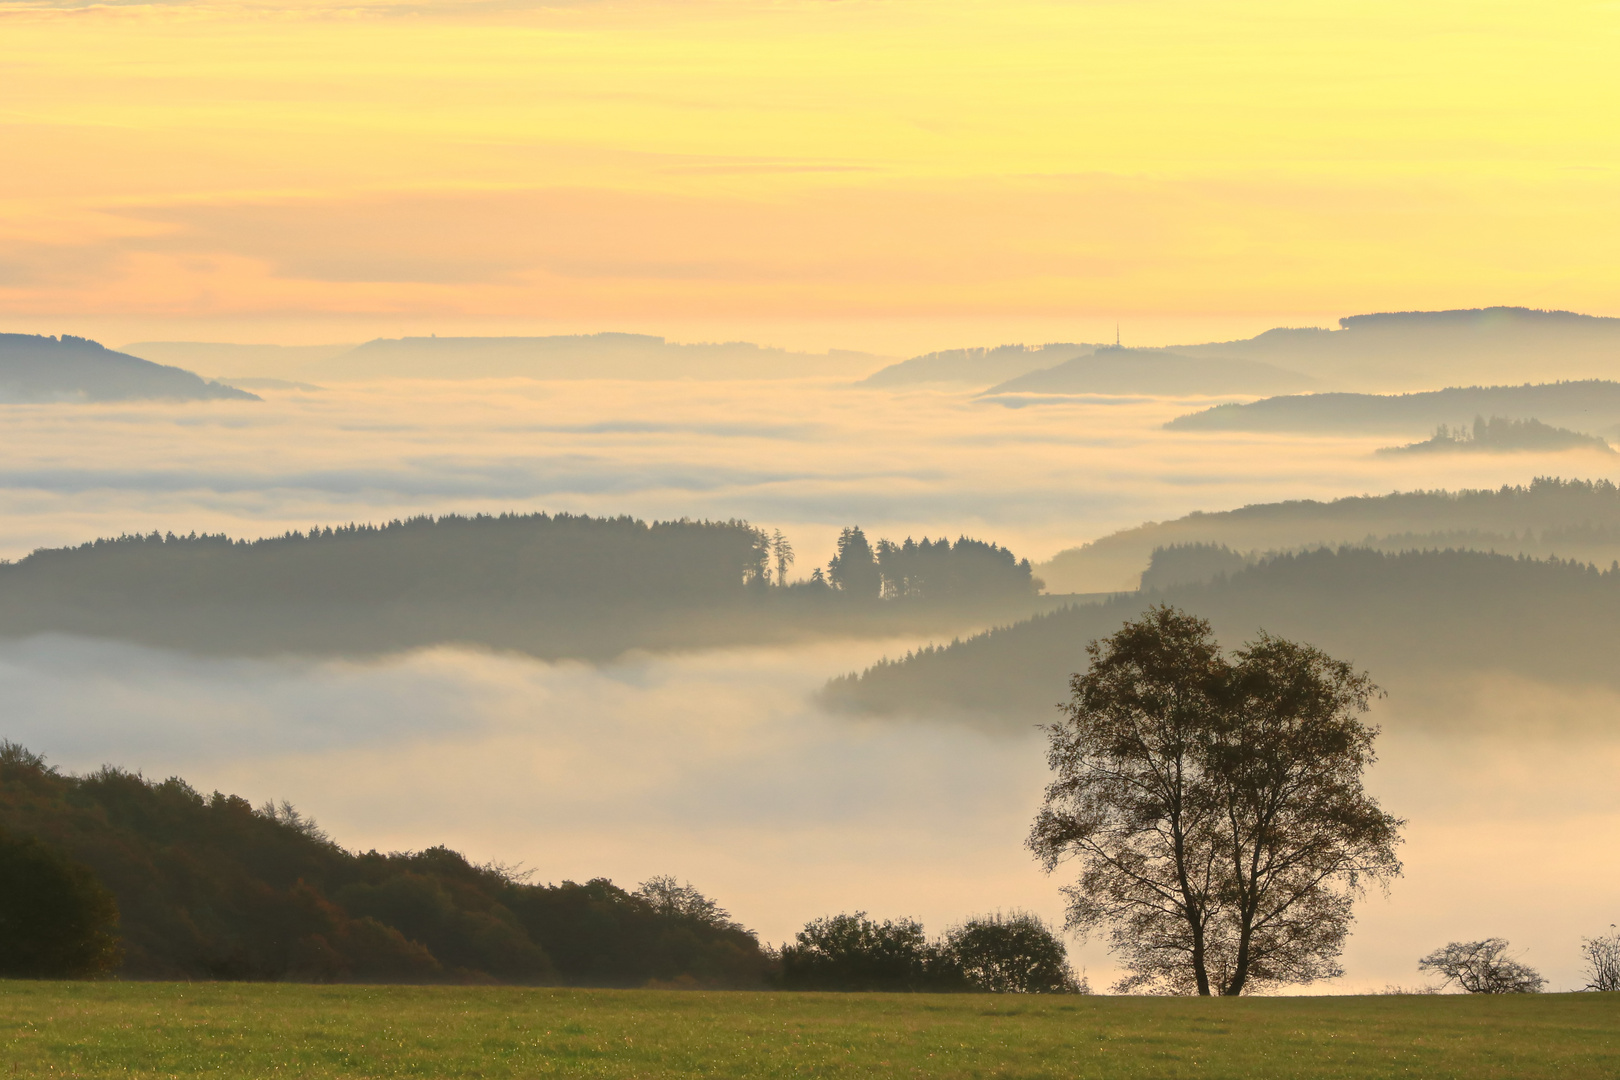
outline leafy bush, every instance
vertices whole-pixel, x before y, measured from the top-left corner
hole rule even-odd
[[[914,991],[961,986],[960,975],[939,948],[927,942],[922,925],[909,918],[879,923],[868,918],[864,911],[815,919],[796,935],[795,942],[780,949],[781,983],[787,989],[854,991]]]
[[[968,983],[976,989],[996,993],[1057,993],[1080,992],[1083,984],[1077,982],[1067,962],[1066,950],[1060,938],[1036,915],[1016,911],[1006,916],[999,914],[975,917],[948,931],[943,951]]]

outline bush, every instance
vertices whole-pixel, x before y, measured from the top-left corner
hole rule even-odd
[[[1529,966],[1507,957],[1508,942],[1500,937],[1479,941],[1450,943],[1419,961],[1419,970],[1437,972],[1445,977],[1446,984],[1454,981],[1469,993],[1539,993],[1547,981]]]
[[[1620,991],[1620,932],[1611,925],[1611,933],[1594,938],[1583,939],[1582,952],[1586,960],[1587,990],[1603,992]]]
[[[107,975],[122,962],[122,947],[117,936],[118,910],[115,900],[88,869],[32,838],[0,834],[0,976],[48,978],[94,977]]]
[[[789,989],[852,991],[910,991],[961,986],[960,976],[937,948],[927,942],[921,924],[909,919],[878,923],[859,912],[815,919],[796,935],[795,942],[780,949],[781,985]]]
[[[998,914],[973,918],[948,932],[943,952],[973,988],[992,993],[1067,993],[1081,990],[1067,962],[1066,949],[1059,937],[1036,915],[1017,911],[1007,916]]]

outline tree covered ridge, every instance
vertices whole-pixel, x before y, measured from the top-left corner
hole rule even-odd
[[[869,543],[859,528],[847,529],[830,572],[789,581],[795,554],[788,539],[743,521],[644,521],[631,517],[510,513],[498,515],[419,517],[376,525],[348,524],[244,542],[221,535],[130,534],[35,553],[0,568],[0,635],[68,632],[222,653],[374,653],[445,643],[484,645],[551,657],[610,658],[630,648],[687,648],[790,639],[809,634],[882,633],[1031,604],[1040,589],[1028,563],[995,544],[971,539]]]
[[[1081,547],[1066,549],[1038,568],[1057,591],[1097,592],[1133,588],[1155,549],[1190,543],[1220,544],[1251,558],[1324,546],[1355,545],[1390,551],[1451,547],[1544,557],[1554,555],[1607,563],[1620,556],[1620,489],[1612,481],[1538,477],[1526,485],[1505,485],[1493,489],[1418,490],[1346,497],[1329,501],[1299,499],[1249,505],[1226,511],[1197,511],[1173,520],[1146,523],[1105,536]]]
[[[128,977],[330,981],[495,982],[630,986],[652,982],[721,987],[763,986],[771,962],[753,934],[691,888],[657,878],[632,893],[605,879],[540,886],[507,867],[475,864],[446,847],[391,853],[346,851],[286,804],[256,809],[239,796],[200,793],[177,777],[157,782],[111,766],[80,777],[63,773],[9,742],[0,748],[0,830],[15,837],[36,838],[88,867],[117,900],[124,957],[119,973]]]
[[[1612,644],[1620,635],[1620,566],[1603,569],[1589,563],[1454,550],[1385,552],[1350,546],[1276,555],[1208,581],[1170,584],[1150,595],[1123,594],[1101,603],[1071,605],[964,638],[924,647],[829,681],[821,699],[834,707],[875,714],[951,714],[1026,722],[1043,718],[1062,700],[1074,660],[1091,640],[1106,636],[1154,602],[1167,603],[1210,620],[1220,636],[1250,637],[1261,630],[1311,642],[1383,673],[1382,683],[1392,688],[1415,686],[1439,674],[1487,671],[1555,682],[1616,684],[1620,680],[1612,661]]]

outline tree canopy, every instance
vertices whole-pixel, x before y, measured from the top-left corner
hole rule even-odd
[[[112,894],[98,882],[88,868],[32,837],[0,833],[0,975],[15,977],[77,978],[107,975],[117,968],[123,957],[117,933],[118,909]]]

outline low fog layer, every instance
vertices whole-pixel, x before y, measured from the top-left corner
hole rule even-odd
[[[974,402],[966,392],[854,390],[839,381],[616,383],[511,381],[468,384],[429,382],[335,386],[322,391],[264,390],[262,402],[88,405],[71,408],[0,405],[9,437],[0,450],[0,555],[17,558],[40,546],[60,546],[123,533],[220,533],[250,538],[354,521],[378,523],[423,513],[532,511],[631,514],[645,519],[740,518],[786,533],[800,553],[799,574],[830,557],[838,528],[857,523],[874,536],[981,535],[1036,560],[1141,522],[1258,503],[1418,489],[1495,487],[1544,475],[1620,476],[1615,464],[1533,452],[1504,463],[1461,454],[1436,461],[1378,458],[1379,437],[1165,433],[1158,426],[1197,404],[1186,400],[1087,399],[1020,411]],[[1130,587],[1152,546],[1119,582],[1096,588]]]
[[[607,874],[626,886],[662,872],[692,880],[769,940],[782,941],[811,916],[844,910],[919,917],[934,931],[969,913],[1017,906],[1059,916],[1058,880],[1044,877],[1021,846],[1046,777],[1042,738],[1030,727],[991,733],[952,723],[862,721],[825,715],[806,702],[826,671],[861,662],[872,646],[726,652],[589,667],[447,650],[415,653],[372,664],[197,660],[152,650],[60,638],[0,645],[0,689],[11,703],[8,734],[75,770],[113,762],[251,798],[287,798],[350,847],[398,850],[445,842],[475,858],[523,862],[542,882]],[[1363,904],[1346,959],[1347,977],[1317,990],[1370,990],[1416,983],[1415,958],[1450,939],[1506,935],[1562,989],[1576,985],[1578,937],[1607,928],[1620,878],[1610,862],[1592,857],[1592,840],[1620,828],[1620,797],[1610,779],[1620,763],[1620,698],[1607,691],[1572,692],[1503,676],[1449,687],[1435,699],[1390,698],[1375,715],[1386,727],[1371,787],[1391,811],[1409,818],[1406,873],[1387,901],[1376,894]],[[1113,978],[1107,953],[1094,943],[1074,951],[1096,986]]]
[[[0,674],[11,709],[6,734],[75,769],[116,762],[252,798],[288,797],[351,846],[410,849],[444,841],[479,858],[526,862],[545,880],[607,874],[627,885],[664,871],[689,878],[775,941],[817,914],[862,907],[880,916],[917,915],[935,929],[974,911],[1022,906],[1055,916],[1060,896],[1020,847],[1046,775],[1038,732],[1083,641],[1057,656],[1057,688],[1017,723],[977,727],[924,703],[909,719],[824,713],[811,699],[830,677],[927,644],[930,632],[886,641],[810,641],[788,648],[627,658],[595,667],[437,648],[363,662],[207,659],[57,635],[0,643]],[[1536,475],[1615,477],[1620,467],[1566,454],[1376,456],[1380,437],[1166,433],[1162,423],[1209,401],[1097,398],[1022,410],[974,403],[966,391],[852,389],[846,381],[609,383],[506,381],[335,385],[323,391],[266,390],[263,402],[2,407],[11,437],[0,450],[0,542],[9,556],[121,533],[210,532],[252,537],[329,524],[451,512],[564,511],[658,519],[742,519],[789,536],[799,555],[794,577],[826,563],[840,527],[859,523],[871,537],[980,536],[1037,558],[1117,531],[1202,510],[1400,490],[1528,486]],[[1343,989],[1416,982],[1415,958],[1449,939],[1497,934],[1511,938],[1562,987],[1573,984],[1578,936],[1607,927],[1617,884],[1589,854],[1592,838],[1615,835],[1613,690],[1528,670],[1406,686],[1375,668],[1399,693],[1379,707],[1388,731],[1374,785],[1394,813],[1411,818],[1407,879],[1363,907]],[[1393,508],[1381,533],[1475,527],[1536,532],[1605,522],[1600,490],[1559,487],[1550,503],[1474,524],[1436,524],[1421,496]],[[1078,954],[1096,986],[1109,981],[1107,954],[1091,945]],[[1125,575],[1133,585],[1156,540]],[[1509,883],[1478,879],[1509,865]]]

